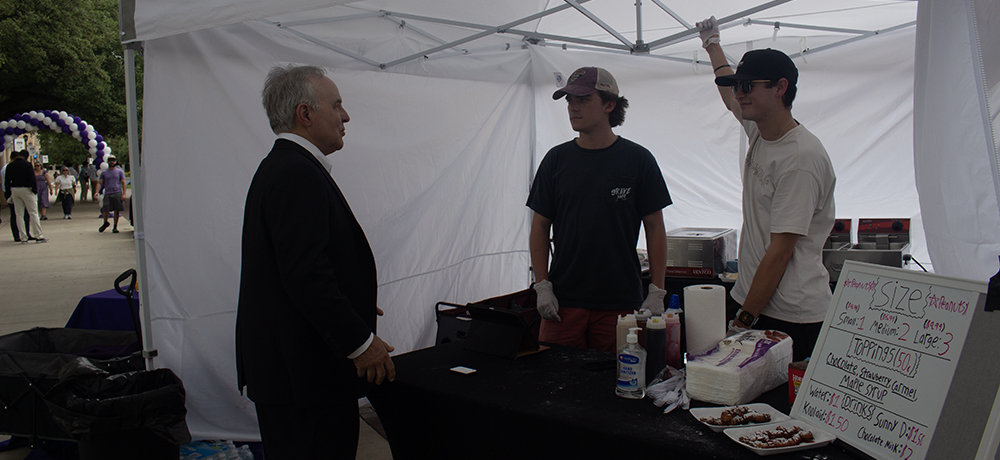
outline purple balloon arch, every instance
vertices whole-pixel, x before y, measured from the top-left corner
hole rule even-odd
[[[0,121],[0,130],[3,134],[2,147],[5,148],[9,145],[13,145],[14,138],[27,132],[42,130],[50,130],[72,135],[76,139],[80,141],[89,152],[94,160],[94,164],[101,165],[111,153],[111,148],[105,143],[102,135],[98,134],[94,127],[83,120],[64,111],[41,110],[43,111],[33,111],[17,114],[5,121]]]

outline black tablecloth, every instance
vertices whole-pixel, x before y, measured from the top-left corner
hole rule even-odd
[[[135,331],[128,301],[124,296],[119,293],[115,289],[111,289],[82,297],[65,327],[77,329]]]
[[[733,442],[722,433],[714,433],[680,408],[666,415],[648,399],[630,400],[615,395],[615,373],[613,353],[557,346],[537,354],[512,360],[464,350],[461,343],[453,342],[393,357],[397,373],[396,381],[373,388],[370,398],[388,437],[394,459],[427,458],[610,458],[697,458],[750,459],[758,456]],[[858,458],[835,445],[773,457],[809,459],[815,458],[846,459]],[[765,395],[762,401],[788,413],[787,388],[783,386]],[[465,376],[449,369],[455,366],[467,366],[478,371]],[[587,370],[584,363],[609,363],[603,370]]]

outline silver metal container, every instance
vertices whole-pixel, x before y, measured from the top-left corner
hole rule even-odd
[[[735,259],[737,255],[736,234],[735,229],[715,228],[702,228],[682,227],[667,232],[667,265],[666,276],[671,277],[700,278],[711,278],[725,271],[727,261]]]
[[[907,218],[865,218],[859,219],[858,232],[858,242],[848,247],[840,246],[828,249],[824,248],[823,255],[823,261],[829,272],[831,282],[835,282],[839,277],[843,264],[847,260],[852,260],[900,268],[906,265],[911,251],[909,230],[911,221]],[[829,239],[827,244],[831,245]]]

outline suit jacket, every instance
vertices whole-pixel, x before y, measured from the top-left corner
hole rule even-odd
[[[303,406],[354,401],[365,392],[367,381],[357,377],[355,365],[346,357],[363,344],[376,329],[377,280],[375,262],[368,240],[336,183],[318,160],[306,149],[289,140],[278,139],[255,173],[247,195],[244,217],[240,290],[236,329],[238,385],[241,391],[246,385],[248,397],[258,403],[292,403]]]

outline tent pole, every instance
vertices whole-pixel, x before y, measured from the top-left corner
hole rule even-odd
[[[642,16],[642,0],[635,0],[636,18],[636,48],[641,48],[644,43],[643,39]]]
[[[536,164],[541,161],[538,159],[537,138],[537,85],[532,84],[535,76],[534,65],[539,61],[532,58],[531,63],[528,67],[528,79],[530,91],[531,104],[530,106],[529,121],[531,128],[529,132],[530,146],[528,154],[530,158],[529,165],[528,190],[525,191],[526,194],[530,193],[530,188],[534,180],[536,169]],[[533,269],[529,250],[529,258],[527,270],[527,286],[531,286],[535,281]],[[525,212],[529,213],[528,224],[528,229],[523,229],[530,234],[531,223],[533,218],[533,211],[529,208],[525,206]]]
[[[972,49],[972,61],[982,116],[986,140],[987,153],[992,167],[992,171],[999,212],[1000,210],[1000,153],[997,149],[997,141],[992,121],[986,76],[983,61],[983,47],[980,34],[975,1],[967,1],[967,7],[970,37],[970,42]],[[994,436],[1000,436],[998,431]]]
[[[628,39],[623,36],[602,20],[597,16],[582,6],[576,0],[563,0],[568,4],[579,11],[582,14],[606,31],[617,39],[622,43],[633,48],[633,44],[628,41]]]
[[[135,70],[135,49],[141,49],[141,42],[132,42],[123,45],[126,91],[127,128],[132,191],[131,202],[134,221],[134,238],[136,249],[136,267],[138,283],[140,316],[142,336],[142,355],[145,361],[145,369],[150,370],[154,369],[153,359],[156,355],[156,351],[153,347],[151,321],[149,308],[148,285],[146,275],[146,261],[144,233],[142,189],[142,166],[139,145],[137,107],[137,90]]]
[[[689,23],[682,18],[659,0],[650,0],[658,6],[665,12],[673,18],[679,23],[687,29],[691,29],[695,27]]]
[[[786,3],[793,0],[773,0],[764,4],[756,6],[722,18],[717,21],[720,27],[731,22],[770,8]],[[650,50],[654,50],[672,43],[676,40],[681,39],[685,39],[689,36],[698,34],[698,30],[694,28],[688,28],[688,29],[649,43]]]

